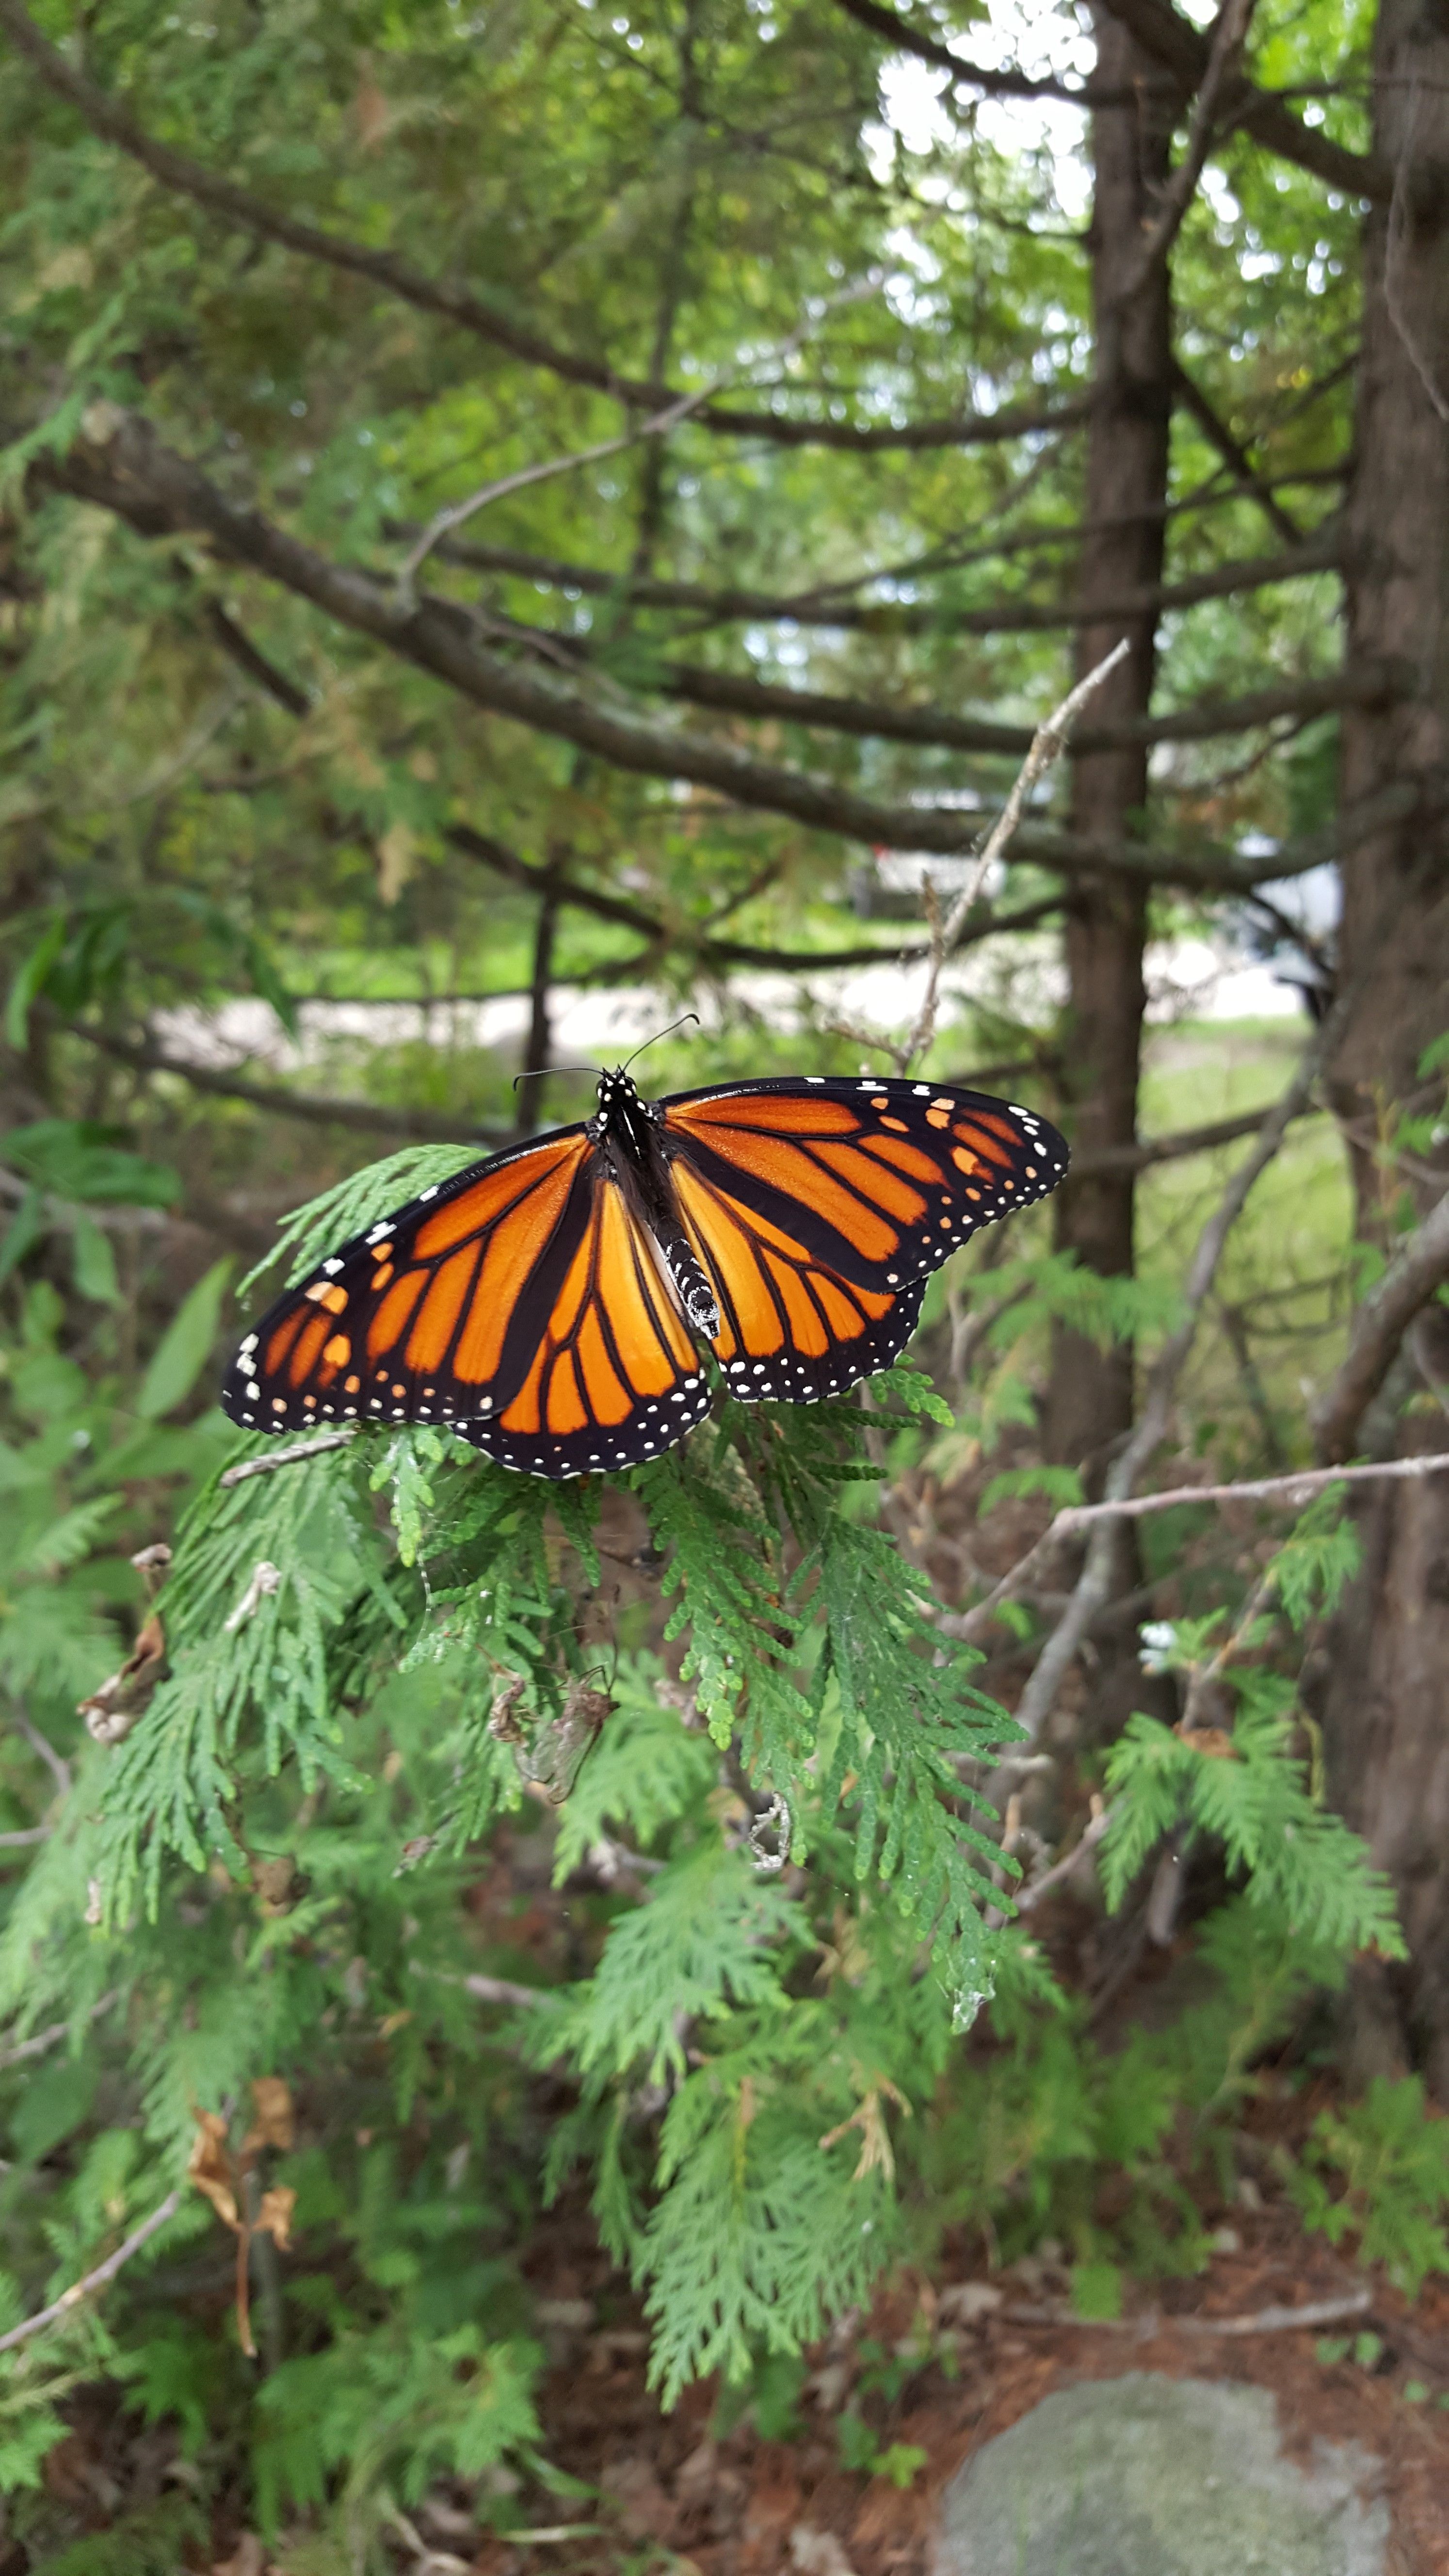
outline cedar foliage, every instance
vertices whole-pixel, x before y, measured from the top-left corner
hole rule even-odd
[[[1307,2058],[1347,1968],[1402,1948],[1381,1884],[1326,1799],[1304,1668],[1354,1559],[1340,1497],[1283,1540],[1186,1511],[1141,1527],[1146,1584],[1174,1580],[1125,1728],[1107,1747],[1052,1739],[1062,1784],[1030,1873],[1068,1854],[1095,1792],[1108,1917],[1074,1890],[1110,1961],[1133,1941],[1163,1860],[1192,1859],[1189,2007],[1109,2047],[1037,1916],[1013,1917],[1003,1817],[986,1802],[1013,1725],[936,1621],[933,1593],[977,1590],[970,1549],[994,1515],[1081,1499],[1079,1469],[1037,1458],[1044,1353],[1054,1328],[1149,1355],[1180,1311],[1183,1247],[1223,1185],[1221,1154],[1143,1178],[1137,1276],[1099,1279],[1050,1249],[1043,1217],[933,1283],[920,1349],[866,1404],[728,1412],[621,1493],[545,1492],[462,1455],[444,1434],[371,1435],[234,1487],[207,1372],[274,1216],[298,1266],[473,1150],[414,1143],[360,1174],[358,1137],[503,1135],[513,1061],[431,1009],[384,1045],[319,1036],[321,1006],[528,994],[546,1061],[559,986],[717,990],[719,1026],[658,1052],[659,1087],[769,1070],[855,1070],[812,968],[895,956],[900,892],[780,790],[722,803],[672,755],[687,731],[801,780],[966,834],[1014,775],[1023,732],[1061,694],[1078,575],[1092,285],[1066,163],[995,127],[964,85],[916,114],[900,58],[827,1],[499,7],[221,0],[206,14],[35,0],[42,32],[142,126],[252,192],[256,206],[408,263],[443,286],[477,280],[497,332],[471,336],[358,270],[289,249],[261,222],[206,210],[132,158],[8,50],[0,56],[0,791],[7,987],[0,1244],[0,2335],[87,2274],[181,2182],[202,2119],[224,2123],[241,2209],[292,2193],[290,2244],[249,2249],[257,2362],[241,2352],[234,2239],[198,2190],[104,2291],[0,2356],[6,2533],[27,2567],[169,2571],[250,2523],[300,2576],[380,2566],[432,2486],[503,2531],[592,2501],[568,2494],[537,2411],[542,2352],[524,2264],[553,2212],[584,2203],[648,2319],[662,2401],[717,2372],[721,2409],[787,2422],[806,2344],[901,2258],[931,2265],[946,2239],[1006,2262],[1055,2246],[1081,2313],[1112,2313],[1127,2273],[1192,2272],[1207,2255],[1196,2182],[1230,2178],[1266,2051]],[[1168,593],[1158,625],[1153,763],[1138,858],[1157,936],[1216,929],[1214,868],[1247,889],[1319,854],[1335,812],[1337,514],[1357,327],[1358,200],[1233,119],[1174,244]],[[423,587],[448,633],[654,748],[640,767],[591,756],[440,685],[391,641],[331,617],[154,497],[87,479],[118,413],[208,476],[218,498],[384,589],[443,501],[636,428],[656,375],[748,416],[744,433],[696,419],[637,449],[514,491],[429,560]],[[1335,1142],[1299,1131],[1240,1228],[1184,1383],[1175,1474],[1306,1455],[1304,1380],[1322,1376],[1379,1252],[1350,1245]],[[1443,2130],[1413,2083],[1378,2086],[1320,2120],[1291,2179],[1306,2220],[1413,2282],[1444,2266]],[[1261,11],[1249,66],[1325,143],[1362,151],[1366,11],[1346,0]],[[931,1069],[1068,1092],[1073,1034],[1008,940],[938,1040]],[[182,2489],[82,2533],[48,2488],[69,2427],[155,2430]],[[1176,1080],[1152,1073],[1144,1129],[1250,1109],[1279,1079],[1275,1033],[1232,1065],[1215,1029]],[[996,902],[1047,937],[1073,911],[1082,865],[1042,810],[1029,816]],[[1443,1057],[1410,1105],[1375,1096],[1383,1241],[1410,1217],[1402,1173],[1442,1149]],[[914,1514],[964,1496],[959,1584],[927,1572]],[[796,1024],[764,1027],[731,978],[789,960]],[[262,1063],[219,1071],[188,1051],[237,1003]],[[843,2417],[841,2455],[905,2482],[920,2461]],[[1202,702],[1277,694],[1223,737],[1170,729]],[[1005,1605],[1000,1635],[1030,1649],[1050,1600]],[[1213,1727],[1169,1724],[1212,1666]],[[1053,22],[1073,78],[1087,66],[1073,13]],[[154,1605],[134,1559],[175,1550]]]

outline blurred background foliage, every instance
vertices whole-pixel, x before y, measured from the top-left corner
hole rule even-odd
[[[0,928],[7,999],[0,1069],[0,2104],[0,2569],[211,2568],[257,2531],[286,2576],[416,2563],[439,2533],[501,2570],[514,2532],[579,2524],[561,2565],[632,2564],[603,2493],[556,2455],[545,2349],[560,2244],[606,2330],[645,2331],[662,2402],[718,2373],[715,2425],[798,2431],[810,2348],[888,2272],[934,2282],[1026,2262],[1074,2315],[1116,2317],[1138,2282],[1198,2274],[1245,2177],[1412,2295],[1448,2263],[1442,1890],[1381,1815],[1381,1781],[1430,1744],[1439,1596],[1421,1569],[1425,1671],[1377,1689],[1401,1736],[1355,1735],[1325,1677],[1373,1645],[1392,1525],[1328,1496],[1181,1506],[1146,1518],[1044,1709],[1030,1698],[1082,1562],[1064,1549],[988,1623],[970,1615],[1061,1506],[1101,1492],[1192,1298],[1192,1262],[1252,1135],[1324,1023],[1337,1050],[1225,1243],[1149,1470],[1164,1489],[1443,1446],[1434,1269],[1342,1437],[1314,1429],[1360,1343],[1365,1296],[1416,1251],[1443,1187],[1443,753],[1346,530],[1442,568],[1438,486],[1385,463],[1387,428],[1431,396],[1381,335],[1397,6],[1262,4],[1237,58],[1209,9],[601,0],[0,3]],[[277,1228],[337,1240],[481,1148],[588,1111],[591,1061],[695,1011],[646,1058],[651,1091],[784,1070],[854,1072],[915,1007],[925,949],[920,850],[947,885],[1070,679],[1125,633],[1132,647],[949,962],[930,1070],[1031,1100],[1075,1135],[1077,1189],[974,1247],[930,1286],[915,1366],[822,1415],[721,1416],[674,1459],[583,1499],[520,1485],[419,1432],[221,1487],[238,1446],[211,1399],[222,1346],[280,1278]],[[890,2439],[885,2364],[837,2417],[843,2467],[908,2486],[920,2460]],[[162,2213],[115,2279],[12,2344],[8,2335]],[[1393,896],[1370,939],[1356,891],[1374,865]]]

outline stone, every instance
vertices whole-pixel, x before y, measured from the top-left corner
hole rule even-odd
[[[1137,2373],[1055,2392],[971,2459],[946,2489],[936,2547],[935,2576],[1386,2576],[1390,2524],[1387,2506],[1375,2492],[1382,2464],[1361,2446],[1318,2444],[1306,2469],[1281,2456],[1273,2395],[1261,2388]]]

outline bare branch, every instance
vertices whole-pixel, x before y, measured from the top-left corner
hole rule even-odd
[[[475,703],[539,730],[562,736],[621,769],[711,787],[740,804],[788,815],[810,827],[876,844],[959,852],[975,839],[974,819],[953,808],[881,804],[824,778],[754,758],[731,743],[696,735],[584,697],[537,670],[526,670],[480,646],[466,611],[430,595],[408,612],[391,587],[314,549],[256,511],[235,506],[199,469],[164,446],[145,420],[104,401],[89,407],[81,437],[64,457],[36,459],[34,475],[124,517],[145,535],[203,531],[226,558],[256,569],[441,680]],[[1341,828],[1300,845],[1301,857],[1244,860],[1232,851],[1159,852],[1136,840],[1107,844],[1034,825],[1017,833],[1019,852],[1055,869],[1122,872],[1152,881],[1241,890],[1262,876],[1314,864],[1341,844]],[[1418,802],[1412,782],[1397,781],[1381,795],[1346,819],[1350,832],[1376,828],[1390,808],[1399,816]]]
[[[1119,1504],[1132,1496],[1136,1480],[1165,1437],[1179,1375],[1191,1351],[1228,1237],[1259,1177],[1279,1151],[1290,1125],[1311,1096],[1320,1071],[1340,1036],[1350,996],[1344,993],[1315,1034],[1290,1085],[1262,1121],[1256,1144],[1239,1166],[1199,1236],[1184,1285],[1184,1317],[1157,1354],[1148,1372],[1144,1408],[1123,1450],[1108,1470],[1105,1500]],[[1104,1516],[1091,1530],[1084,1563],[1066,1612],[1044,1645],[1016,1711],[1017,1722],[1033,1741],[1055,1702],[1057,1690],[1086,1633],[1110,1597],[1114,1557],[1112,1516]]]
[[[1034,738],[1030,727],[959,717],[939,705],[905,706],[762,682],[755,677],[671,660],[648,683],[657,694],[746,716],[880,739],[913,742],[986,755],[1024,756]],[[1197,741],[1252,731],[1287,716],[1305,720],[1348,704],[1374,704],[1401,692],[1408,674],[1404,668],[1376,664],[1262,689],[1233,700],[1204,699],[1161,715],[1075,729],[1072,740],[1082,753],[1145,743]]]
[[[1006,801],[959,895],[943,921],[933,922],[925,989],[915,1021],[896,1057],[902,1074],[930,1047],[934,1037],[939,1007],[941,977],[946,960],[980,897],[991,870],[1003,856],[1017,832],[1028,797],[1040,779],[1056,763],[1068,741],[1077,713],[1131,649],[1124,638],[1083,678],[1039,728]]]
[[[1384,1275],[1359,1306],[1353,1322],[1348,1352],[1332,1381],[1312,1410],[1312,1427],[1319,1456],[1333,1461],[1350,1454],[1365,1410],[1382,1385],[1408,1326],[1449,1277],[1449,1195],[1448,1191],[1401,1246]]]
[[[360,1426],[344,1426],[309,1441],[290,1445],[240,1462],[224,1471],[218,1481],[221,1488],[230,1488],[258,1475],[267,1474],[292,1465],[303,1464],[315,1456],[349,1445]]]
[[[708,388],[683,395],[636,426],[581,450],[537,462],[487,484],[459,502],[442,507],[425,526],[397,572],[398,598],[409,606],[415,604],[414,579],[422,564],[442,539],[495,501],[559,476],[606,460],[631,447],[664,434],[684,420],[707,399]]]
[[[1130,2334],[1139,2340],[1148,2340],[1160,2333],[1178,2332],[1195,2335],[1235,2337],[1316,2330],[1366,2314],[1373,2305],[1373,2292],[1367,2289],[1294,2307],[1274,2304],[1249,2313],[1220,2318],[1209,2317],[1161,2316],[1155,2311],[1128,2318],[1089,2319],[1053,2304],[1003,2306],[997,2312],[1005,2324],[1053,2328],[1075,2326],[1087,2331]]]
[[[1096,1798],[1093,1813],[1081,1836],[1071,1849],[1038,1879],[1015,1892],[1013,1901],[1018,1914],[1031,1912],[1052,1888],[1070,1878],[1110,1829],[1113,1819],[1113,1811]]]
[[[549,1990],[529,1987],[518,1983],[478,1973],[464,1974],[459,1982],[468,1994],[481,2002],[513,2008],[532,2008],[550,2001]]]
[[[76,2308],[87,2295],[109,2284],[124,2266],[176,2213],[184,2195],[178,2185],[103,2263],[65,2290],[58,2299],[0,2337],[0,2353],[11,2350]]]
[[[1274,488],[1256,469],[1250,455],[1178,358],[1172,360],[1174,391],[1225,462],[1238,487],[1256,500],[1281,540],[1290,547],[1304,543],[1304,529],[1277,498]]]
[[[1224,117],[1272,151],[1351,196],[1387,204],[1392,192],[1392,172],[1379,156],[1355,153],[1321,132],[1302,125],[1277,98],[1244,79],[1230,83],[1223,103]],[[1206,74],[1210,42],[1166,0],[1104,0],[1112,15],[1131,30],[1146,51],[1173,73],[1186,97],[1195,94]]]
[[[396,1110],[346,1098],[331,1098],[290,1091],[282,1086],[264,1085],[171,1055],[154,1043],[129,1040],[81,1021],[63,1023],[71,1034],[137,1070],[175,1077],[194,1089],[312,1124],[330,1125],[422,1142],[501,1144],[507,1140],[503,1128],[468,1126],[460,1121],[441,1119],[421,1111]]]
[[[0,2069],[6,2069],[48,2053],[52,2047],[70,2036],[73,2026],[71,2019],[64,2019],[47,2026],[23,2040],[0,2048]],[[118,1999],[121,1989],[110,1989],[90,2007],[88,2017],[92,2021],[104,2015]]]
[[[730,371],[720,373],[697,391],[680,393],[646,419],[611,438],[575,452],[534,463],[486,485],[459,502],[441,508],[419,534],[397,575],[398,596],[407,606],[415,605],[415,576],[429,553],[447,536],[493,502],[556,477],[605,460],[637,444],[662,437],[697,412],[730,381]],[[876,293],[885,281],[886,271],[874,270],[833,296],[817,301],[780,345],[757,362],[763,367],[783,368],[832,312]]]
[[[1205,69],[1194,100],[1184,157],[1174,172],[1156,216],[1118,290],[1117,303],[1123,308],[1134,300],[1169,253],[1193,199],[1215,139],[1215,117],[1228,74],[1240,72],[1242,52],[1257,0],[1222,0],[1210,35]]]
[[[1294,1472],[1263,1478],[1218,1484],[1174,1487],[1143,1495],[1109,1499],[1096,1504],[1064,1507],[1029,1551],[998,1581],[987,1598],[964,1613],[946,1613],[937,1623],[945,1635],[972,1641],[983,1633],[1001,1602],[1022,1592],[1060,1544],[1109,1521],[1133,1520],[1188,1505],[1217,1505],[1264,1500],[1298,1511],[1316,1494],[1337,1485],[1380,1480],[1413,1480],[1449,1470],[1449,1452]]]

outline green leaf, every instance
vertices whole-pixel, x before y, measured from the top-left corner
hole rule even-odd
[[[117,1305],[122,1303],[113,1250],[109,1239],[99,1225],[82,1209],[77,1209],[74,1222],[73,1253],[73,1277],[78,1294],[95,1302]]]
[[[18,2156],[27,2162],[38,2162],[82,2123],[90,2112],[98,2084],[99,2067],[94,2054],[81,2058],[66,2058],[51,2064],[30,2080],[12,2117],[9,2131]]]
[[[0,1285],[4,1282],[40,1239],[44,1231],[44,1221],[39,1193],[31,1189],[24,1194],[0,1243]]]
[[[88,1120],[48,1119],[12,1129],[0,1137],[0,1157],[40,1188],[68,1201],[167,1207],[181,1196],[181,1182],[174,1169],[128,1149],[125,1128]]]
[[[145,1420],[155,1420],[174,1410],[191,1391],[208,1360],[216,1338],[222,1306],[234,1264],[229,1255],[213,1265],[187,1296],[153,1355],[136,1400],[136,1410]]]
[[[63,915],[57,915],[23,961],[12,983],[5,1011],[5,1033],[8,1044],[22,1050],[27,1041],[31,1008],[45,986],[52,968],[65,945],[68,933],[67,921]]]

